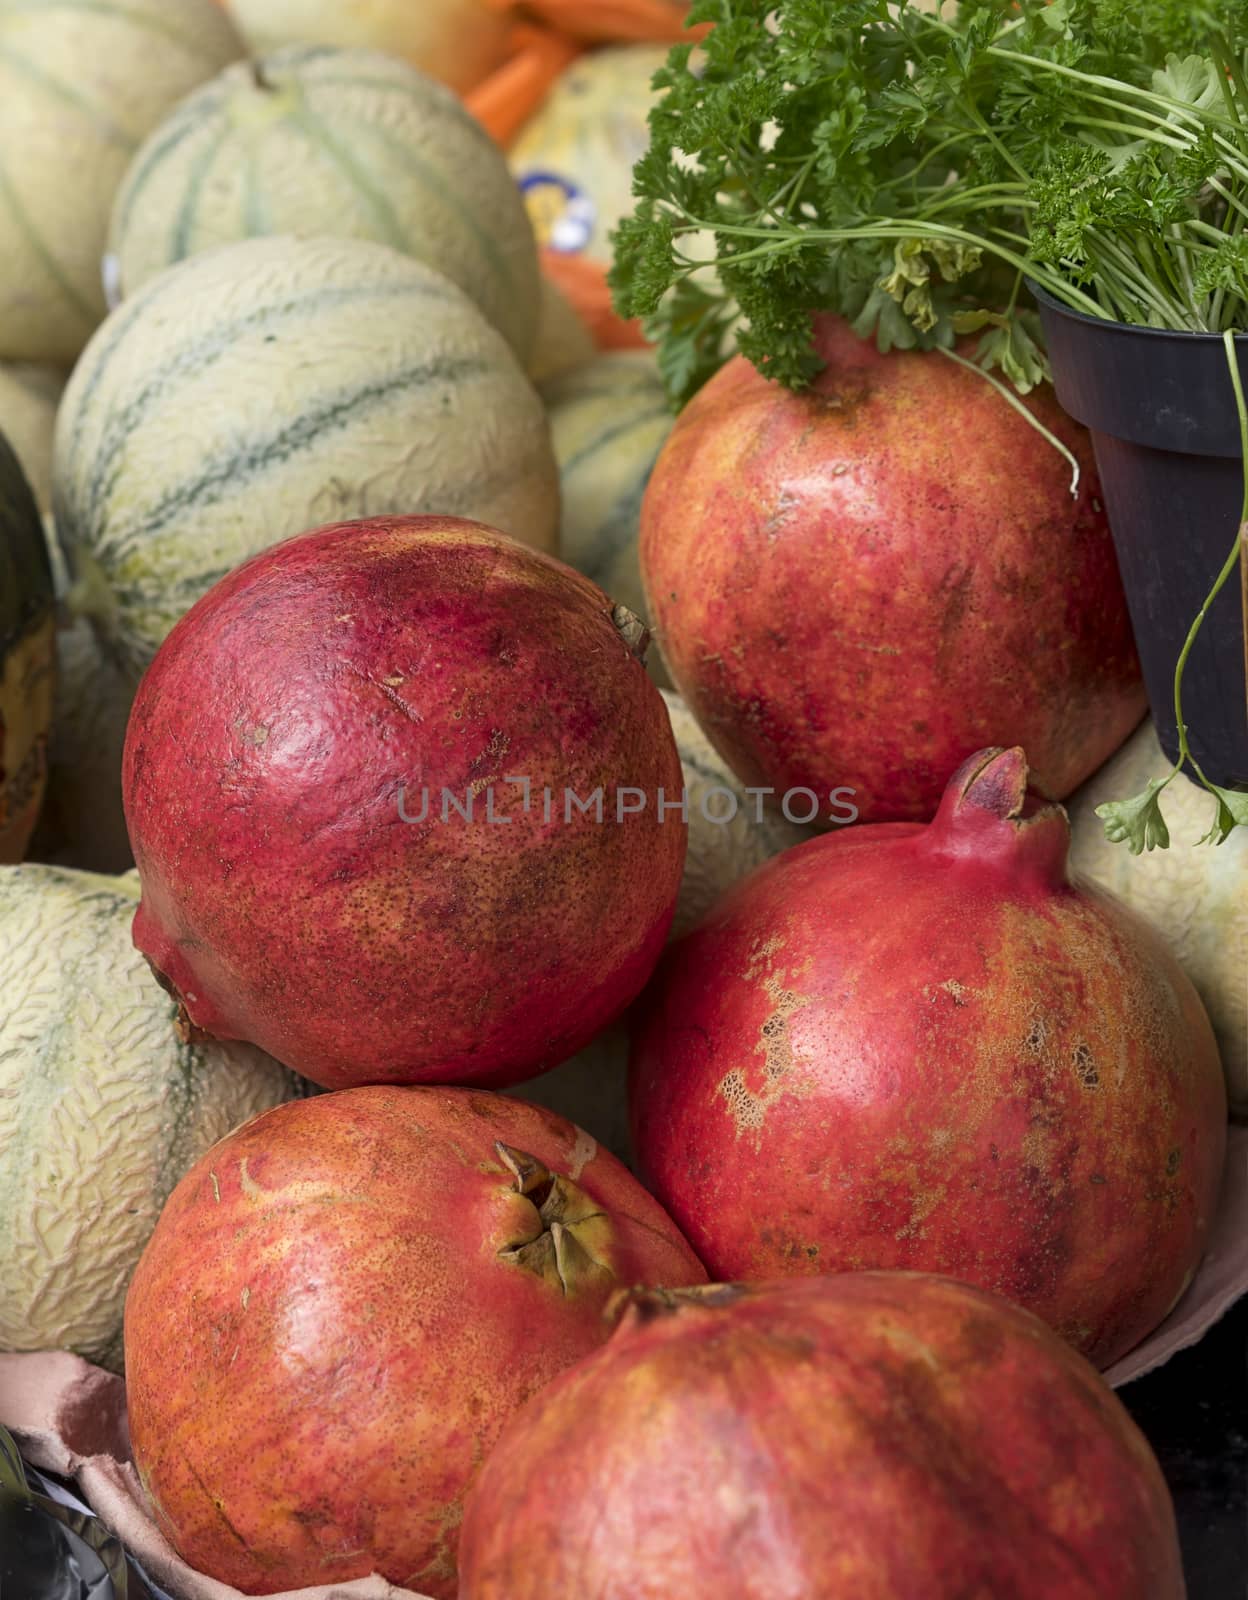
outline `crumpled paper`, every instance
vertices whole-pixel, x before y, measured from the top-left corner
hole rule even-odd
[[[178,1600],[247,1600],[237,1590],[195,1572],[179,1559],[153,1522],[129,1454],[123,1381],[66,1352],[0,1356],[0,1423],[13,1434],[24,1457],[36,1468],[76,1481],[83,1498],[154,1579]],[[1221,1201],[1207,1252],[1190,1288],[1168,1318],[1153,1334],[1103,1375],[1117,1388],[1159,1367],[1176,1352],[1193,1344],[1248,1290],[1248,1127],[1230,1128]],[[429,1600],[375,1576],[346,1583],[283,1592],[269,1600]]]

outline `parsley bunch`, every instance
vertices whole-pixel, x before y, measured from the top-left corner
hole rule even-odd
[[[679,45],[654,81],[663,94],[650,115],[651,146],[634,171],[635,212],[617,231],[612,283],[621,312],[646,319],[673,402],[683,403],[736,348],[772,379],[799,389],[815,375],[810,312],[836,311],[883,349],[937,349],[960,361],[954,340],[976,334],[969,360],[1013,402],[1050,375],[1028,279],[1074,310],[1134,324],[1225,335],[1246,445],[1248,428],[1230,333],[1248,325],[1248,0],[945,0],[935,16],[905,0],[696,0],[689,22],[714,24],[697,56]],[[1107,832],[1136,851],[1168,842],[1155,792],[1105,808]],[[1211,841],[1248,822],[1246,797],[1214,789],[1219,804]],[[1175,668],[1182,760],[1190,761],[1181,714],[1182,669],[1206,610],[1238,561],[1238,540]]]

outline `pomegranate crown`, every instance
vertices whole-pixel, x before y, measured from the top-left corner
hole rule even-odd
[[[938,811],[925,836],[925,847],[945,858],[986,865],[997,864],[1021,875],[1038,877],[1052,884],[1068,881],[1069,822],[1064,808],[1032,786],[1025,752],[1017,746],[986,748],[967,758],[947,782]]]

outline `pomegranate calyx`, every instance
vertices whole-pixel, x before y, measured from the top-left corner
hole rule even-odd
[[[938,811],[923,839],[921,847],[947,859],[962,859],[985,866],[990,863],[1055,884],[1066,880],[1070,835],[1065,809],[1030,786],[1027,759],[1022,747],[983,749],[965,760],[947,783]]]
[[[673,1289],[658,1287],[622,1287],[608,1303],[605,1315],[611,1320],[635,1329],[691,1311],[706,1310],[713,1311],[731,1306],[752,1293],[749,1285],[737,1283],[717,1283]]]
[[[494,1146],[501,1162],[512,1174],[514,1191],[528,1202],[532,1215],[525,1219],[526,1236],[514,1240],[498,1252],[500,1258],[533,1273],[566,1295],[615,1278],[606,1256],[612,1230],[609,1218],[581,1188],[565,1175],[554,1174],[532,1155],[498,1143]]]

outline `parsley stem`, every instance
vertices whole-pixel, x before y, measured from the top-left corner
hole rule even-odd
[[[1028,423],[1039,434],[1065,459],[1071,468],[1072,474],[1070,490],[1072,497],[1078,494],[1081,472],[1078,461],[1068,447],[1034,415],[1017,391],[1003,383],[988,371],[950,349],[938,346],[940,354],[971,372],[992,386]]]

